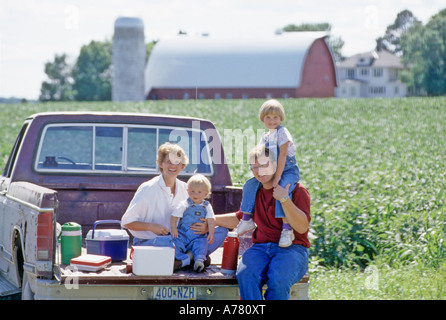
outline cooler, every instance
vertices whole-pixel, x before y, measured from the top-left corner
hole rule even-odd
[[[127,252],[129,237],[126,231],[122,229],[96,229],[97,224],[113,224],[117,223],[120,224],[120,220],[98,220],[93,225],[93,229],[87,233],[86,240],[87,254],[91,254],[107,256],[111,257],[112,261],[124,261],[127,257]]]
[[[75,258],[72,258],[70,262],[71,266],[73,266],[83,271],[93,271],[95,272],[100,270],[104,268],[109,264],[111,263],[111,257],[99,255],[87,254],[85,254]]]
[[[173,273],[174,259],[175,259],[174,255],[175,249],[170,247],[139,246],[135,246],[132,248],[133,274],[140,276],[171,276]]]

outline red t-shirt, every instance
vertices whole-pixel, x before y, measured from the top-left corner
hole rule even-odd
[[[258,191],[256,196],[255,207],[253,218],[257,226],[257,227],[253,233],[252,240],[253,243],[265,243],[272,242],[277,243],[279,242],[282,229],[282,219],[275,218],[275,210],[276,200],[273,196],[273,189],[264,189],[262,186]],[[297,207],[306,214],[308,221],[311,221],[310,212],[310,196],[306,188],[299,184],[295,188],[292,193],[292,200]],[[294,230],[295,239],[292,244],[298,244],[308,248],[310,247],[310,243],[308,239],[308,231],[302,234],[301,234]],[[242,219],[242,213],[239,209],[237,213],[237,219]]]

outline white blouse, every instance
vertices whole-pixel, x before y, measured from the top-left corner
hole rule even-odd
[[[171,192],[171,188],[167,187],[161,174],[141,184],[135,194],[121,220],[121,225],[124,226],[132,222],[138,221],[163,225],[170,229],[170,219],[172,211],[184,200],[188,198],[187,189],[187,184],[179,179],[176,180],[175,197]],[[133,236],[142,239],[152,239],[156,237],[156,234],[150,231],[139,231],[129,230]]]

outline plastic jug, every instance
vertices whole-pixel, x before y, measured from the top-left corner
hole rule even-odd
[[[238,258],[239,242],[238,236],[236,232],[229,232],[224,242],[223,247],[223,255],[221,269],[222,274],[235,274],[237,267]]]
[[[82,245],[82,237],[81,226],[78,224],[73,222],[69,222],[62,225],[61,230],[60,238],[61,248],[61,257],[62,255],[61,262],[63,264],[70,264],[70,260],[81,255]]]

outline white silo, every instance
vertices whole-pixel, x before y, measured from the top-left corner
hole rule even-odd
[[[144,25],[142,20],[138,18],[128,17],[120,17],[115,22],[114,27],[113,50],[113,73],[112,96],[112,101],[141,101],[145,100],[144,69],[145,69],[146,51],[144,35]]]

